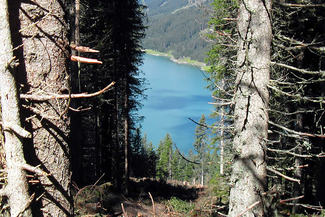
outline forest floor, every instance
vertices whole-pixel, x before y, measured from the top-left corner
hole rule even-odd
[[[172,181],[171,182],[159,181],[147,178],[138,179],[132,178],[129,183],[129,191],[127,196],[116,191],[114,191],[112,185],[109,183],[105,183],[101,185],[93,185],[87,186],[79,190],[75,196],[75,216],[88,217],[102,216],[111,217],[115,216],[118,217],[179,217],[220,216],[215,213],[216,211],[217,198],[210,196],[209,191],[206,187],[194,185],[188,185],[188,183],[184,183]],[[223,207],[222,206],[218,209],[222,211]]]

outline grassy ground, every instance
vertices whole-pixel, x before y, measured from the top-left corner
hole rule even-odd
[[[208,189],[197,186],[191,186],[166,182],[145,178],[141,179],[131,179],[129,187],[129,193],[127,196],[117,192],[110,183],[106,183],[96,186],[87,186],[79,190],[75,197],[75,216],[108,216],[149,217],[155,216],[158,217],[184,217],[215,216],[213,206],[215,205],[216,199],[208,195],[207,190]]]

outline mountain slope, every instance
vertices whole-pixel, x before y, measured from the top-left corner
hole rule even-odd
[[[205,8],[209,1],[205,0],[198,1],[192,0],[145,0],[144,3],[147,7],[148,21],[148,28],[146,32],[146,37],[143,42],[144,48],[151,49],[173,54],[174,58],[178,58],[186,56],[196,60],[203,61],[206,53],[209,49],[208,43],[203,40],[200,36],[201,31],[207,28],[208,15],[206,15]]]

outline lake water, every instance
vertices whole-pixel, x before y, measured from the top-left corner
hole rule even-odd
[[[198,121],[204,113],[207,119],[214,107],[207,103],[212,101],[210,91],[205,88],[207,84],[204,80],[204,72],[198,68],[189,65],[177,64],[164,57],[155,56],[146,54],[144,57],[144,63],[140,68],[149,84],[148,88],[145,92],[147,99],[143,101],[144,107],[138,112],[145,117],[143,124],[143,132],[147,134],[148,140],[153,142],[156,147],[168,132],[181,151],[186,153],[191,149],[193,149],[194,135],[196,124],[189,120],[188,117]]]

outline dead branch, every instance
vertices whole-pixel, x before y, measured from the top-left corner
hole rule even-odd
[[[285,85],[289,87],[294,87],[298,84],[303,85],[319,83],[325,82],[325,79],[307,79],[309,80],[299,81],[295,81],[295,83],[289,82],[280,81],[276,80],[270,80],[271,85],[272,83],[282,85],[282,86]]]
[[[103,173],[91,187],[90,190],[91,188],[91,193],[92,193],[96,186],[99,182],[105,175],[105,173]]]
[[[72,44],[70,44],[71,49],[78,50],[76,51],[82,52],[95,53],[99,53],[99,51],[94,49],[88,48],[90,47],[83,46]]]
[[[59,120],[60,118],[56,116],[54,116],[46,115],[45,111],[42,111],[33,107],[24,105],[22,105],[23,107],[28,109],[37,115],[38,115],[42,118],[44,118],[50,120],[50,119],[53,120]],[[35,115],[32,116],[27,118],[26,120],[35,117]]]
[[[219,102],[221,103],[215,102],[208,102],[208,104],[210,104],[218,106],[227,106],[235,104],[232,102]]]
[[[285,170],[296,170],[298,168],[306,168],[310,166],[307,164],[303,165],[301,165],[288,168]]]
[[[71,99],[84,98],[89,98],[97,96],[102,94],[108,90],[113,86],[115,85],[115,82],[111,82],[110,84],[101,90],[98,91],[90,94],[86,93],[74,94],[68,95],[70,94],[60,94],[46,95],[34,94],[36,95],[26,94],[20,94],[20,98],[23,99],[37,101],[45,101],[53,99],[69,99],[71,96]]]
[[[124,217],[128,217],[127,212],[125,211],[123,203],[121,203],[121,206],[123,214]]]
[[[155,208],[155,204],[152,196],[150,192],[148,192],[150,198],[152,203],[153,215],[153,217],[157,216],[154,214],[156,213]]]
[[[82,57],[73,55],[71,55],[70,60],[76,62],[86,63],[91,64],[103,64],[103,62],[96,59]]]
[[[287,116],[291,115],[302,114],[309,113],[313,113],[321,111],[323,111],[323,109],[313,110],[314,109],[308,110],[300,110],[292,112],[285,112],[277,110],[269,109],[267,110],[270,112],[279,113]]]
[[[15,133],[21,137],[24,138],[30,138],[32,137],[31,133],[26,130],[20,126],[9,122],[8,121],[5,125],[1,123],[2,127],[3,125],[3,130],[6,131],[11,131]]]
[[[312,8],[321,7],[325,7],[325,4],[302,4],[286,3],[280,3],[281,6],[290,7],[294,7],[298,8],[296,7],[303,8]]]
[[[176,150],[181,157],[186,161],[194,164],[199,164],[197,165],[201,164],[199,162],[195,162],[188,159],[184,156],[182,155],[178,148],[176,144],[174,144],[174,145],[176,149]]]
[[[275,123],[271,121],[267,121],[270,122],[268,123],[279,128],[292,134],[294,134],[300,136],[314,137],[321,138],[325,138],[325,135],[313,134],[303,132],[299,132],[285,127]]]
[[[300,180],[287,176],[281,173],[280,172],[269,167],[266,167],[267,170],[276,174],[277,175],[278,175],[290,181],[297,182],[299,184],[300,184]]]
[[[51,175],[47,173],[42,170],[38,167],[32,166],[28,164],[17,164],[17,166],[21,167],[23,169],[34,173],[40,176],[49,176]]]
[[[295,71],[305,74],[314,75],[318,75],[325,76],[325,71],[319,70],[321,71],[311,71],[303,69],[298,68],[285,64],[281,63],[271,62],[272,65],[274,65],[282,67]]]
[[[236,216],[236,217],[240,217],[248,211],[252,209],[256,206],[261,203],[261,201],[257,201],[248,207],[243,211]]]
[[[302,206],[302,207],[314,210],[320,211],[324,211],[324,208],[322,206],[318,206],[306,204],[294,203],[287,203],[286,205],[298,206]]]
[[[280,204],[281,202],[283,204],[284,202],[284,204],[289,201],[298,200],[304,197],[304,195],[302,195],[297,197],[285,199],[284,200],[280,200]]]
[[[92,107],[83,108],[81,107],[75,108],[69,107],[69,109],[75,112],[79,112],[88,111],[92,109]]]
[[[281,150],[269,148],[266,149],[269,151],[285,154],[288,154],[296,157],[307,158],[311,158],[314,156],[310,155],[305,155],[299,154],[285,150]]]

